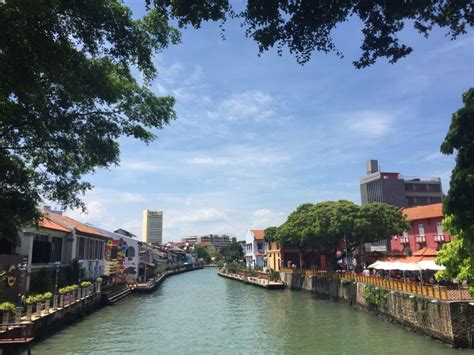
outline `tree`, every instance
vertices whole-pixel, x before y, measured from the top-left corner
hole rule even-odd
[[[443,205],[445,217],[444,228],[456,239],[452,242],[444,245],[438,256],[438,262],[446,266],[446,271],[438,273],[438,277],[452,277],[462,281],[467,281],[470,287],[470,291],[474,296],[474,88],[470,88],[463,96],[464,107],[453,114],[451,126],[441,147],[442,153],[449,155],[457,151],[456,163],[451,176],[450,189]]]
[[[278,240],[282,243],[296,244],[299,248],[300,266],[304,268],[304,260],[303,256],[306,249],[310,249],[312,254],[316,251],[327,258],[329,270],[336,270],[337,253],[343,246],[345,240],[348,250],[353,251],[364,243],[387,239],[394,235],[401,234],[403,230],[408,229],[411,225],[396,207],[381,203],[376,203],[360,206],[349,201],[342,200],[338,201],[329,201],[313,204],[303,204],[296,209],[280,227],[272,227],[266,230],[266,241]]]
[[[156,137],[151,129],[159,129],[175,118],[173,97],[157,97],[146,86],[156,74],[152,59],[153,54],[179,41],[179,32],[170,25],[166,13],[158,8],[150,9],[142,19],[133,20],[131,11],[119,1],[104,0],[64,1],[35,0],[31,1],[10,1],[0,4],[0,21],[2,28],[0,45],[0,236],[15,244],[17,227],[40,217],[36,207],[44,199],[54,201],[65,207],[85,207],[78,195],[91,188],[90,184],[81,179],[84,175],[119,163],[119,146],[117,139],[121,136],[132,137],[148,143]],[[139,84],[130,73],[132,67],[141,72],[145,84]]]
[[[196,245],[194,248],[194,251],[198,259],[203,259],[207,265],[208,264],[211,262],[211,255],[209,251],[206,247]]]
[[[338,50],[332,38],[333,31],[342,24],[352,18],[358,19],[362,24],[362,31],[361,57],[353,62],[357,68],[367,67],[375,63],[377,59],[385,57],[390,63],[394,63],[412,52],[413,48],[401,42],[399,34],[407,24],[427,38],[434,27],[447,28],[447,34],[453,39],[466,32],[466,27],[474,26],[474,9],[470,0],[434,0],[396,1],[379,0],[369,1],[352,0],[342,1],[325,0],[315,1],[292,1],[288,0],[270,1],[266,0],[248,1],[242,11],[233,10],[227,0],[200,1],[196,0],[177,1],[165,0],[147,0],[147,3],[152,3],[161,8],[166,6],[168,15],[177,20],[180,26],[190,25],[199,28],[203,20],[225,21],[229,17],[239,19],[246,30],[246,36],[256,40],[260,54],[276,46],[279,55],[286,47],[290,53],[295,55],[299,63],[305,63],[311,59],[312,52],[316,50],[325,53],[334,52],[342,58],[343,54]]]
[[[229,246],[225,247],[222,254],[227,260],[234,261],[238,261],[242,259],[243,257],[243,252],[241,244],[237,243],[238,242],[233,241]]]

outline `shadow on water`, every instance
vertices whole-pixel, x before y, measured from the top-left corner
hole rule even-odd
[[[470,351],[454,349],[345,304],[315,298],[309,292],[295,292],[287,290],[269,291],[216,276],[217,269],[204,269],[174,276],[166,280],[155,293],[148,295],[132,296],[116,306],[104,308],[54,335],[33,347],[33,354],[125,353],[146,354],[227,354],[231,353],[348,354],[466,354]]]

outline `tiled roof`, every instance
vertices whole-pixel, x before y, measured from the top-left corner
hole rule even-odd
[[[443,217],[442,207],[442,203],[420,206],[409,208],[402,209],[402,213],[411,221],[416,220],[430,218],[439,217]]]
[[[257,240],[263,240],[264,238],[264,230],[251,230],[252,233],[256,241]]]
[[[413,256],[437,256],[438,251],[435,250],[431,248],[424,247],[424,248],[418,250],[413,253]]]
[[[46,217],[42,217],[39,222],[39,226],[43,228],[48,229],[65,232],[71,232],[72,230],[61,225],[50,220]]]
[[[104,234],[92,228],[73,219],[66,216],[56,214],[43,211],[44,216],[55,223],[60,225],[66,228],[70,228],[72,230],[74,227],[78,232],[100,237],[107,238]]]

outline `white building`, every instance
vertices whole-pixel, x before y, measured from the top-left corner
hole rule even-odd
[[[118,233],[108,231],[95,226],[89,225],[92,228],[111,239],[118,241],[120,246],[122,250],[125,250],[125,256],[123,260],[123,271],[127,280],[136,280],[138,276],[140,258],[139,251],[139,247],[138,240],[123,235]]]
[[[157,211],[143,210],[142,229],[142,241],[147,243],[162,244],[163,226],[163,211]]]
[[[266,261],[264,258],[266,251],[266,244],[264,238],[264,230],[249,230],[246,234],[245,238],[244,253],[245,260],[247,266],[252,268],[256,266],[261,267],[266,267]]]

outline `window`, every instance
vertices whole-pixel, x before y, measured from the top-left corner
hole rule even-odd
[[[51,262],[51,251],[52,247],[48,237],[40,235],[35,235],[33,240],[32,263],[38,263],[42,264]]]
[[[418,224],[418,229],[420,237],[421,236],[425,236],[424,227],[424,225],[422,224]]]
[[[53,237],[51,238],[52,244],[51,242],[52,248],[52,255],[51,262],[61,261],[62,251],[62,244],[63,238]]]
[[[441,222],[437,222],[436,226],[437,228],[437,234],[439,235],[443,235],[443,228]]]
[[[127,249],[126,253],[126,257],[132,258],[135,257],[135,250],[134,248],[129,246]]]

